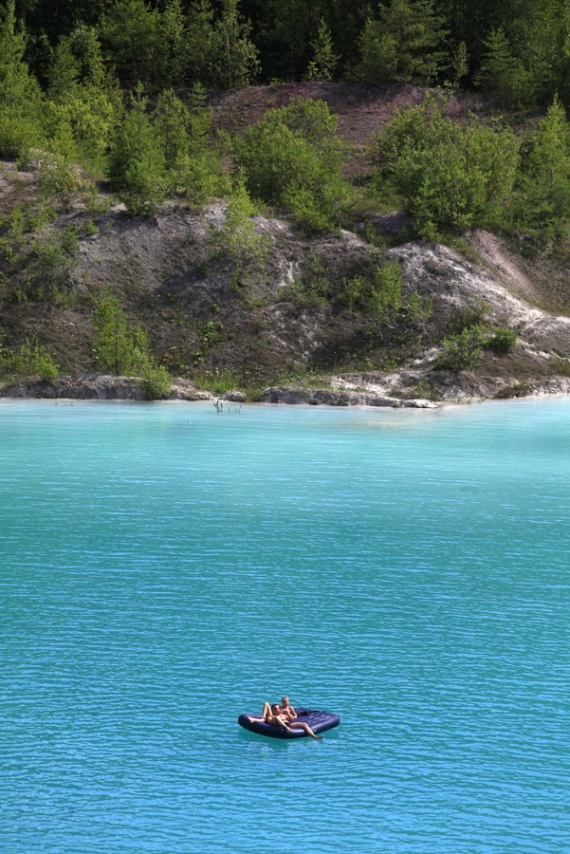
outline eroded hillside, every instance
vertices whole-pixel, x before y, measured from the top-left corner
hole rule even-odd
[[[147,331],[154,356],[175,377],[186,379],[172,393],[192,398],[192,384],[220,393],[235,386],[256,399],[364,403],[451,399],[567,390],[570,371],[570,321],[564,312],[570,301],[566,261],[547,256],[531,260],[483,230],[466,234],[455,249],[397,238],[403,217],[367,211],[351,230],[306,240],[284,219],[264,215],[250,218],[236,237],[223,202],[211,204],[198,213],[176,205],[146,220],[129,217],[103,186],[91,211],[78,201],[55,219],[41,223],[36,171],[21,172],[6,162],[0,180],[0,204],[4,220],[0,306],[4,348],[15,349],[30,340],[47,349],[64,375],[91,374],[90,380],[4,381],[4,394],[84,395],[87,386],[92,396],[137,396],[131,383],[93,385],[95,338],[93,312],[103,293],[114,293],[131,322]],[[325,98],[340,118],[339,130],[352,147],[349,168],[355,176],[365,171],[364,142],[403,102],[421,100],[422,91],[408,86],[384,91],[329,84],[307,84],[305,96]],[[264,109],[301,93],[298,87],[261,87],[227,95],[217,106],[218,124],[235,133],[262,115]],[[477,359],[443,358],[452,341],[478,352]],[[398,269],[402,290],[386,302],[392,270]],[[27,205],[29,220],[15,228],[9,212]],[[451,100],[449,109],[458,115],[475,105]]]

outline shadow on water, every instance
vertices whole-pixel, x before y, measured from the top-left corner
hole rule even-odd
[[[296,748],[300,742],[305,745],[318,743],[322,744],[329,740],[337,740],[340,734],[337,729],[331,730],[322,734],[323,738],[317,742],[308,737],[303,737],[291,739],[287,739],[270,737],[249,731],[239,727],[237,733],[239,741],[259,745],[267,749],[272,749],[278,751],[286,750],[290,748]]]
[[[274,748],[278,750],[286,749],[291,746],[293,742],[300,740],[304,741],[307,739],[289,739],[275,738],[251,732],[239,727],[237,734],[240,741],[262,745],[269,748]]]

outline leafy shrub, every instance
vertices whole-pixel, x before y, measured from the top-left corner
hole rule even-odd
[[[9,160],[16,160],[22,163],[26,163],[32,149],[38,146],[42,137],[41,129],[38,122],[28,118],[0,115],[0,157]]]
[[[170,378],[166,369],[158,365],[151,353],[148,336],[140,327],[131,325],[127,316],[120,307],[119,300],[110,294],[104,294],[94,313],[94,322],[96,334],[95,354],[99,370],[115,375],[140,376],[143,382],[147,398],[161,398],[166,396],[170,388]]]
[[[508,327],[502,326],[496,328],[492,336],[488,338],[485,346],[496,354],[501,355],[508,353],[515,345],[517,338],[516,332]]]
[[[387,189],[398,193],[412,218],[415,229],[425,239],[436,240],[440,230],[463,230],[467,228],[490,226],[501,222],[505,215],[504,205],[512,198],[519,160],[519,142],[509,128],[479,125],[463,126],[444,116],[442,102],[430,100],[421,106],[404,109],[389,122],[378,139],[376,153],[378,189],[385,193]]]
[[[253,217],[256,212],[256,208],[249,196],[244,181],[240,178],[236,183],[226,209],[224,223],[221,229],[213,232],[212,242],[229,256],[234,266],[237,281],[249,269],[258,270],[262,268],[270,248],[270,243],[268,237],[258,233]]]
[[[396,317],[403,307],[404,303],[402,288],[402,280],[399,266],[395,261],[379,267],[376,272],[374,287],[370,296],[369,305],[372,314],[384,322],[389,323]]]
[[[210,371],[204,371],[194,376],[193,379],[196,384],[200,388],[206,389],[216,394],[221,395],[233,390],[241,388],[241,381],[238,375],[232,369],[228,368],[223,370],[214,372]]]
[[[495,398],[498,399],[505,399],[526,397],[530,395],[534,392],[535,386],[529,382],[519,382],[514,384],[505,386],[496,393]]]
[[[145,368],[142,373],[143,386],[145,391],[145,397],[149,400],[163,399],[167,397],[170,391],[172,383],[170,375],[165,367],[156,365],[151,362]]]
[[[23,376],[39,375],[41,379],[46,381],[56,378],[60,373],[58,367],[46,348],[35,341],[27,340],[16,352],[11,352],[4,348],[0,350],[0,373],[10,374],[11,373]]]
[[[477,299],[470,304],[459,309],[455,312],[448,326],[448,331],[452,334],[456,334],[476,326],[484,326],[486,322],[489,306],[485,300]]]
[[[483,359],[483,348],[487,342],[487,334],[482,326],[476,325],[444,339],[443,348],[436,362],[436,368],[442,370],[450,370],[456,372],[464,370],[476,370],[480,365]]]
[[[338,120],[328,112],[328,107],[324,102],[295,100],[288,107],[269,111],[265,118],[248,129],[236,145],[238,164],[243,168],[248,188],[253,196],[267,203],[285,206],[292,210],[301,226],[309,232],[323,231],[340,222],[352,202],[351,190],[341,173],[343,157],[341,144],[335,134]]]
[[[55,154],[44,152],[41,156],[38,172],[38,184],[40,191],[44,197],[51,202],[57,202],[65,211],[69,211],[74,203],[78,200],[86,185],[77,166],[69,162],[65,157]]]
[[[401,322],[408,325],[422,326],[431,314],[432,309],[430,301],[421,298],[417,293],[405,294],[400,266],[397,262],[387,262],[379,264],[371,258],[371,265],[360,274],[340,279],[334,274],[327,273],[316,264],[302,284],[298,282],[294,290],[294,295],[298,302],[309,301],[313,304],[326,301],[338,308],[346,309],[353,313],[359,313],[376,320],[381,324],[389,327]]]

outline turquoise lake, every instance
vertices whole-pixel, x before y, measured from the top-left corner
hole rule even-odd
[[[149,404],[0,401],[0,850],[4,854],[265,854],[274,850],[310,854],[557,854],[570,849],[570,397],[473,405],[429,411],[252,406],[197,404]],[[336,712],[343,722],[320,741],[267,739],[241,730],[236,717],[286,692],[293,703]]]

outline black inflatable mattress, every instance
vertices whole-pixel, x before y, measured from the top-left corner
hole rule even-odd
[[[295,738],[309,737],[304,729],[293,727],[289,732],[281,727],[268,724],[262,720],[256,719],[256,715],[241,714],[238,719],[238,724],[249,731],[274,738],[288,739]],[[316,734],[329,730],[339,725],[340,721],[339,716],[323,711],[306,709],[296,707],[297,719],[307,723]]]

